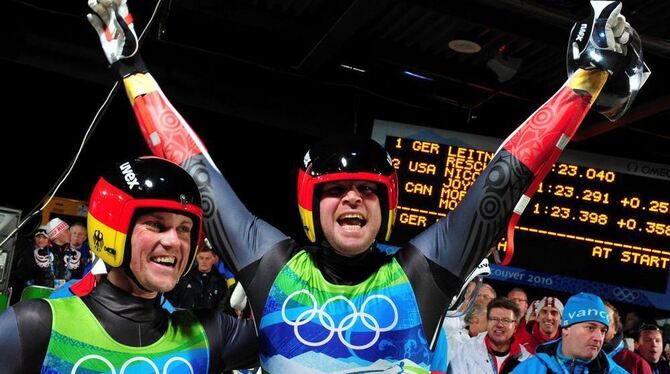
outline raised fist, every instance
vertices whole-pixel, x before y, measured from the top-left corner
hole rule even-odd
[[[621,14],[622,5],[620,1],[592,0],[593,17],[575,24],[571,33],[567,56],[568,75],[572,75],[577,69],[601,69],[609,72],[609,77],[593,108],[613,121],[621,117],[628,109],[637,93],[651,73],[643,61],[640,37]]]

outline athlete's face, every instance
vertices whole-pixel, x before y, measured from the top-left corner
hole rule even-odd
[[[173,289],[187,265],[191,243],[191,234],[194,224],[192,219],[188,216],[170,212],[162,212],[158,211],[139,216],[133,229],[131,239],[132,254],[130,268],[141,285],[152,292],[148,293],[136,287],[132,281],[133,293],[139,292],[139,296],[151,298],[156,296],[156,292],[166,292]]]
[[[346,256],[353,256],[361,253],[368,249],[374,241],[381,227],[381,210],[379,198],[377,194],[377,185],[371,182],[363,181],[336,181],[323,184],[319,205],[321,228],[328,243],[338,254]]]

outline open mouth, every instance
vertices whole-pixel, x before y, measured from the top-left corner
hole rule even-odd
[[[368,221],[360,214],[355,214],[349,213],[341,216],[337,219],[338,224],[345,227],[363,227]]]
[[[157,264],[168,267],[173,268],[175,267],[176,263],[176,258],[171,256],[156,256],[158,257],[154,257],[150,258],[150,261]]]

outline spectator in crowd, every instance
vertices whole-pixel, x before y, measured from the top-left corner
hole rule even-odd
[[[223,309],[229,313],[230,308],[226,306],[228,291],[228,286],[225,279],[218,271],[214,265],[219,261],[219,257],[214,253],[211,247],[205,246],[198,253],[196,257],[196,266],[193,266],[186,276],[182,277],[174,289],[166,294],[167,299],[177,308],[196,310]]]
[[[584,373],[603,373],[622,374],[627,372],[601,351],[609,324],[607,311],[603,302],[598,296],[587,293],[580,293],[569,298],[564,310],[561,326],[561,338],[539,346],[536,355],[521,363],[513,372],[514,374],[571,373],[579,374]]]
[[[477,295],[476,302],[486,308],[489,302],[494,299],[497,295],[495,290],[490,284],[486,283],[482,283],[480,287]]]
[[[476,290],[477,283],[475,280],[468,283],[465,291],[463,301],[459,306],[457,310],[461,314],[457,316],[447,316],[444,321],[443,326],[447,339],[449,349],[447,350],[448,354],[448,362],[450,362],[456,352],[458,347],[470,339],[469,331],[468,331],[466,319],[468,312],[472,312],[472,308],[468,309],[473,297],[472,293]]]
[[[514,339],[514,332],[521,313],[516,303],[504,297],[494,299],[487,305],[487,329],[458,348],[458,352],[454,356],[449,365],[449,373],[510,373],[520,362],[529,358],[531,354]]]
[[[9,283],[11,290],[11,297],[10,304],[13,304],[19,300],[22,292],[25,287],[33,284],[46,287],[53,287],[54,280],[52,268],[53,256],[51,255],[48,236],[46,232],[46,226],[43,225],[34,231],[29,239],[22,243],[17,243],[16,249],[13,257]]]
[[[559,328],[560,326],[564,307],[561,301],[555,297],[544,297],[539,303],[535,322],[532,326],[531,337],[532,339],[527,348],[533,353],[539,345],[559,338],[561,333]]]
[[[84,223],[77,221],[70,226],[70,250],[73,251],[78,252],[80,255],[79,267],[72,278],[79,279],[92,268],[92,261],[89,247],[87,239],[87,229]]]
[[[642,320],[639,314],[635,311],[631,311],[626,314],[624,319],[624,323],[623,330],[625,338],[632,338],[633,340],[637,340],[639,329],[642,323]]]
[[[469,337],[474,337],[486,330],[487,326],[486,313],[486,306],[482,305],[476,302],[471,309],[467,312],[464,318]]]
[[[515,287],[509,291],[507,297],[516,304],[519,309],[519,317],[514,334],[515,342],[522,345],[527,349],[532,343],[532,337],[527,329],[527,325],[525,317],[529,306],[529,302],[528,297],[525,291],[519,287]]]
[[[75,269],[75,275],[79,275],[79,279],[82,274],[77,274],[79,269],[81,257],[79,252],[71,251],[69,247],[70,237],[69,224],[57,217],[50,220],[47,225],[47,231],[51,244],[51,252],[53,256],[54,288],[61,288],[67,281],[73,278],[72,269]]]
[[[37,285],[48,287],[54,287],[54,259],[46,229],[46,226],[42,225],[37,229],[34,235],[35,243],[33,251],[33,266],[30,273],[32,274],[32,281],[27,282]]]
[[[622,325],[618,311],[611,303],[605,301],[605,305],[608,313],[609,328],[605,337],[605,343],[603,346],[603,351],[618,364],[627,371],[632,374],[652,374],[651,368],[647,362],[640,356],[626,348],[623,339],[623,330]]]
[[[636,352],[648,362],[654,374],[670,374],[670,365],[668,360],[663,354],[663,344],[662,331],[657,325],[644,323],[639,327],[639,334],[635,344],[636,346]]]

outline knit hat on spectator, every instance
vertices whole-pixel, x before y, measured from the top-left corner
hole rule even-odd
[[[46,230],[48,235],[50,239],[54,239],[60,234],[69,228],[68,224],[59,218],[54,218],[47,223]]]
[[[562,319],[561,327],[567,327],[574,324],[585,322],[598,322],[608,327],[608,314],[605,306],[602,300],[598,296],[588,293],[583,293],[583,292],[572,296],[568,300],[566,304]]]
[[[543,297],[537,306],[536,313],[539,315],[541,309],[548,306],[553,307],[557,309],[561,315],[563,315],[564,307],[562,303],[558,298],[554,297]]]
[[[48,237],[46,225],[42,225],[35,231],[34,236],[35,237],[36,237],[40,235],[45,236],[48,240]]]

